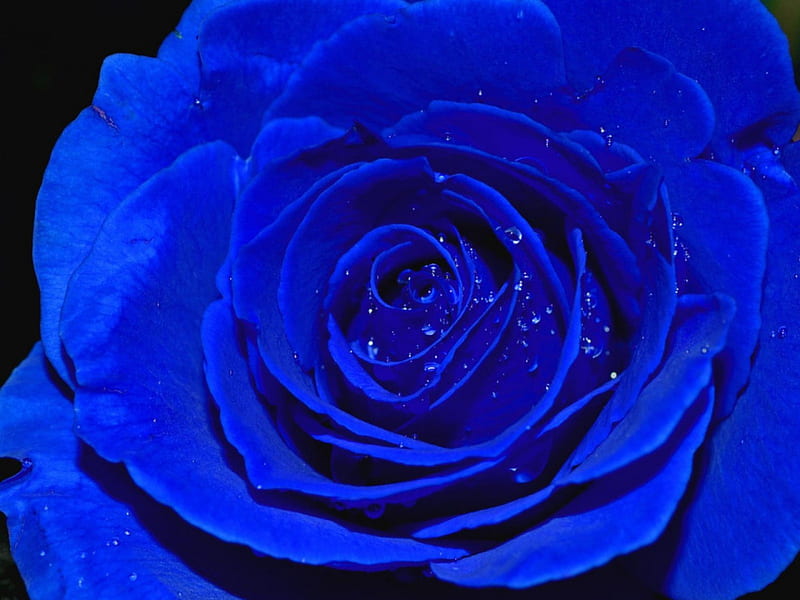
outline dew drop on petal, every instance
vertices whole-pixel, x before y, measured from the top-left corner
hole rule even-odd
[[[787,327],[783,325],[772,331],[771,330],[770,337],[774,339],[782,339],[786,338],[787,334]]]
[[[428,362],[424,363],[423,367],[423,371],[431,374],[436,372],[440,366],[439,363],[430,361],[432,362]]]
[[[512,226],[505,229],[504,232],[507,238],[515,245],[520,243],[523,239],[523,235],[521,231],[516,226]]]

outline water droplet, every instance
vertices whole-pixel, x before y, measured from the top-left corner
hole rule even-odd
[[[703,346],[699,349],[702,354],[706,354],[710,351],[709,350],[708,346]]]
[[[478,89],[477,92],[477,96],[479,97],[483,96],[484,93],[482,89]]]
[[[123,531],[123,535],[128,536],[132,535],[131,534],[131,531],[126,529],[126,530]]]
[[[542,317],[539,313],[533,312],[531,318],[531,323],[535,325],[539,324],[541,322],[542,318]]]
[[[81,552],[79,556],[81,559],[85,559],[87,557],[87,553],[85,552]]]
[[[45,550],[41,550],[39,553],[39,556],[42,557],[46,556],[46,552]]]
[[[138,579],[138,577],[137,573],[133,572],[131,572],[128,577],[129,581],[134,582]]]
[[[84,584],[85,580],[84,577],[78,577],[77,582],[77,586],[80,588],[82,588]]]
[[[437,173],[434,178],[436,183],[443,183],[447,178],[447,176],[443,174],[439,173]],[[444,240],[440,240],[441,243]]]
[[[550,304],[545,307],[545,311],[548,315],[553,313],[554,309],[554,305]]]
[[[774,339],[782,339],[786,338],[787,334],[787,326],[781,326],[776,330],[772,330],[770,336]]]
[[[535,372],[538,368],[539,366],[538,357],[534,357],[531,361],[530,365],[528,368],[528,372],[531,373]]]
[[[516,13],[515,17],[517,21],[518,20],[522,20],[524,18],[525,14],[523,9],[519,9]]]
[[[521,280],[514,285],[514,290],[517,291],[522,291],[523,287],[523,281]]]
[[[379,351],[377,346],[375,343],[373,338],[370,338],[367,342],[367,353],[370,359],[374,360],[377,356]]]
[[[444,132],[443,134],[443,138],[445,142],[453,142],[454,138],[454,135],[450,132]]]
[[[614,380],[615,379],[618,377],[618,373],[614,371],[613,370],[610,374],[610,379]]]
[[[505,229],[504,232],[507,238],[515,245],[520,243],[523,239],[523,235],[521,231],[516,226],[512,226]]]
[[[608,325],[604,325],[606,326],[603,326],[603,330],[605,333],[609,333],[611,329]]]
[[[670,119],[664,119],[663,122],[663,126],[664,128],[668,128],[670,124]]]
[[[438,369],[440,365],[438,364],[440,363],[432,362],[433,361],[424,363],[423,367],[423,371],[427,373],[435,373]]]
[[[119,546],[120,542],[118,538],[112,538],[106,542],[106,546],[112,547],[116,547]]]
[[[45,504],[43,507],[44,512],[49,510],[49,505]]]

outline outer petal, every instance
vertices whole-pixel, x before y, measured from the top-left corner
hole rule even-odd
[[[775,21],[760,2],[753,0],[712,0],[704,2],[701,10],[693,0],[678,0],[667,2],[619,2],[615,0],[544,0],[556,17],[563,32],[567,77],[578,90],[594,86],[596,76],[601,75],[616,54],[625,47],[640,47],[664,56],[682,73],[699,81],[711,100],[717,114],[716,146],[729,144],[729,138],[756,123],[764,123],[773,139],[781,143],[789,139],[795,129],[800,100],[793,84],[794,79],[786,40]]]
[[[235,598],[195,572],[175,555],[146,529],[148,517],[161,516],[161,525],[171,525],[178,520],[133,488],[123,470],[104,463],[79,443],[72,432],[72,407],[64,388],[46,362],[41,347],[37,346],[4,387],[0,399],[0,412],[3,416],[0,455],[19,457],[23,463],[23,470],[10,480],[0,483],[0,507],[7,513],[14,557],[27,583],[31,597],[39,599],[146,598],[156,600],[174,598],[179,594],[216,600]]]
[[[14,557],[26,581],[30,597],[39,600],[155,599],[252,600],[264,598],[267,589],[271,600],[305,599],[350,600],[367,590],[384,600],[405,600],[411,593],[443,600],[512,600],[518,596],[509,592],[473,593],[427,578],[404,582],[389,575],[324,569],[254,555],[248,548],[222,541],[188,525],[170,509],[154,501],[135,486],[122,467],[104,462],[76,439],[72,430],[72,405],[40,349],[36,348],[0,392],[0,414],[4,415],[0,432],[0,456],[16,457],[23,462],[23,470],[14,477],[0,483],[0,509],[7,514]]]
[[[731,416],[719,426],[710,442],[693,495],[688,499],[685,514],[676,522],[673,534],[681,539],[674,549],[667,542],[652,550],[658,556],[644,555],[646,564],[665,564],[664,554],[675,553],[667,571],[653,576],[662,580],[664,589],[677,598],[727,599],[767,586],[792,560],[800,547],[800,456],[796,450],[797,433],[800,429],[800,375],[794,357],[800,356],[800,337],[795,319],[800,301],[800,270],[797,232],[800,228],[800,188],[785,178],[766,178],[762,184],[767,200],[771,226],[762,312],[763,325],[749,384]],[[800,176],[800,147],[792,145],[784,152],[790,173],[796,178]]]
[[[524,110],[536,96],[564,83],[560,32],[549,11],[539,1],[483,0],[432,0],[413,5],[392,19],[373,17],[360,19],[344,27],[328,41],[318,45],[291,79],[285,91],[268,113],[269,117],[317,115],[337,125],[348,127],[356,120],[370,127],[380,128],[390,125],[403,115],[425,107],[434,99],[466,102],[482,101],[513,110]]]
[[[99,87],[92,104],[63,133],[54,150],[38,196],[34,242],[34,261],[42,295],[42,337],[45,350],[62,379],[70,380],[69,369],[63,361],[58,333],[58,319],[69,279],[88,251],[105,217],[133,190],[156,172],[170,164],[179,154],[199,141],[201,133],[192,94],[184,85],[177,71],[168,64],[155,59],[117,54],[107,59],[101,72]]]
[[[287,80],[314,44],[329,37],[342,25],[361,15],[379,13],[391,15],[405,5],[397,0],[350,0],[343,2],[312,0],[289,2],[274,0],[243,0],[229,4],[209,17],[203,24],[198,43],[202,68],[199,98],[207,114],[211,136],[228,141],[244,156],[258,131],[264,111],[281,92]]]
[[[197,86],[199,78],[199,63],[197,53],[197,40],[202,24],[214,11],[227,4],[233,0],[193,0],[182,16],[180,21],[170,36],[165,39],[160,48],[158,54],[159,58],[171,63],[180,70],[192,88]]]
[[[700,154],[710,141],[714,126],[714,110],[706,94],[696,82],[676,71],[673,65],[663,58],[641,49],[627,48],[619,54],[592,91],[583,94],[577,99],[575,109],[586,122],[602,132],[608,144],[618,140],[630,146],[643,156],[663,166],[682,162]]]
[[[679,271],[684,271],[677,282],[684,292],[721,293],[734,298],[737,316],[732,320],[725,349],[717,364],[718,398],[715,410],[718,415],[726,415],[732,410],[738,394],[747,381],[751,366],[750,361],[761,324],[762,282],[764,275],[769,221],[761,192],[749,179],[730,168],[708,161],[698,160],[684,164],[675,170],[669,186],[675,241],[673,251]]]

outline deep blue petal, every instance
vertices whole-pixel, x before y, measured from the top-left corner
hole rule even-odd
[[[653,576],[663,578],[663,588],[674,597],[718,599],[729,598],[760,589],[772,581],[792,560],[800,547],[800,466],[795,441],[800,430],[800,378],[795,359],[800,353],[800,337],[795,319],[800,301],[797,233],[800,228],[800,188],[785,177],[766,176],[760,183],[766,198],[770,221],[769,244],[759,344],[748,385],[737,401],[735,411],[716,430],[708,446],[704,466],[684,515],[675,524],[680,543],[676,548],[660,547],[655,550],[656,559],[663,565],[672,552],[675,556],[666,571]],[[789,145],[784,152],[789,172],[797,181],[800,176],[800,147]],[[644,560],[652,565],[653,557],[644,556]]]
[[[604,135],[607,144],[620,141],[634,148],[644,157],[661,165],[680,163],[701,153],[710,141],[715,124],[713,108],[703,89],[693,80],[681,74],[666,60],[645,50],[631,48],[622,51],[592,90],[581,94],[573,107],[582,118],[587,127]]]
[[[287,338],[304,368],[310,368],[316,363],[321,340],[319,317],[326,291],[327,281],[333,272],[336,260],[368,231],[387,220],[389,212],[394,216],[399,212],[412,216],[413,197],[422,192],[432,192],[435,187],[434,175],[423,157],[406,161],[380,160],[345,174],[330,188],[322,193],[309,209],[287,246],[280,279],[278,296]]]
[[[642,390],[632,408],[591,454],[577,467],[574,462],[568,462],[562,476],[555,479],[560,482],[581,483],[594,479],[652,452],[667,440],[686,412],[695,402],[697,397],[712,381],[712,359],[723,349],[735,309],[733,301],[726,297],[680,296],[665,360],[656,375]]]
[[[268,163],[286,158],[305,149],[310,148],[339,137],[346,132],[340,128],[333,127],[318,117],[311,116],[303,119],[278,119],[270,121],[264,125],[254,143],[248,167],[253,174],[257,173]]]
[[[431,565],[437,577],[468,586],[500,585],[519,588],[572,576],[605,563],[617,556],[651,543],[662,532],[682,495],[691,474],[694,452],[702,442],[711,417],[712,404],[709,395],[704,395],[698,401],[693,411],[688,415],[664,452],[641,461],[634,470],[600,480],[587,488],[573,501],[562,508],[543,524],[490,550],[451,563]]]
[[[3,416],[0,438],[0,455],[20,458],[25,466],[14,479],[0,483],[0,507],[7,515],[14,557],[25,580],[31,597],[44,599],[111,598],[175,598],[176,594],[222,600],[237,597],[220,589],[173,553],[175,540],[161,540],[148,530],[148,520],[140,509],[153,513],[154,503],[133,487],[123,470],[102,461],[81,445],[72,432],[72,405],[63,385],[49,367],[41,349],[37,347],[8,380],[0,396],[0,412]],[[161,531],[178,520],[162,508],[155,508]]]
[[[393,14],[405,5],[397,0],[350,0],[346,2],[307,0],[298,4],[269,0],[246,0],[232,3],[213,13],[203,24],[198,42],[202,73],[198,97],[207,115],[211,136],[230,142],[243,156],[248,155],[250,146],[260,128],[264,112],[283,89],[288,79],[314,44],[327,38],[346,22],[365,14]]]
[[[683,74],[698,81],[711,100],[717,117],[715,145],[724,146],[740,131],[757,123],[763,123],[774,142],[782,143],[790,138],[797,124],[800,101],[793,83],[794,77],[785,36],[761,2],[754,0],[715,0],[704,3],[701,11],[693,0],[623,3],[613,0],[544,0],[555,15],[562,30],[567,74],[571,84],[578,90],[592,88],[620,50],[629,47],[640,47],[665,57]]]
[[[366,507],[373,503],[408,502],[488,468],[490,463],[471,468],[457,469],[410,481],[384,485],[357,486],[338,483],[315,471],[287,445],[276,428],[270,416],[255,394],[249,379],[246,360],[237,348],[237,334],[230,306],[220,301],[211,305],[206,312],[203,328],[207,378],[210,390],[220,410],[220,419],[227,438],[243,456],[251,483],[259,490],[292,490],[337,501],[349,501],[348,507],[357,506],[357,501],[362,501]]]
[[[99,86],[91,107],[86,109],[65,131],[55,147],[38,196],[34,243],[34,261],[42,295],[42,335],[45,351],[62,378],[69,381],[71,374],[62,357],[58,329],[58,321],[69,278],[84,258],[108,213],[139,185],[159,170],[169,165],[179,154],[199,141],[201,134],[191,92],[186,87],[173,67],[157,59],[117,54],[107,59],[101,72]]]
[[[727,344],[716,365],[719,396],[715,410],[721,415],[727,415],[733,408],[735,398],[747,380],[751,366],[750,360],[761,324],[762,283],[767,249],[768,220],[762,194],[749,179],[727,167],[706,161],[694,161],[677,168],[670,178],[669,189],[671,207],[673,211],[674,251],[678,274],[678,285],[682,292],[719,293],[729,295],[736,303],[737,316],[731,323]]]
[[[642,270],[645,288],[653,292],[647,293],[642,312],[642,327],[638,334],[639,339],[632,352],[629,365],[621,375],[620,383],[609,401],[591,428],[577,446],[573,456],[573,463],[579,463],[606,439],[616,423],[620,421],[635,404],[642,387],[661,362],[666,340],[675,311],[676,303],[674,271],[661,255],[654,252],[647,258]]]
[[[545,92],[564,83],[559,29],[548,10],[540,2],[500,0],[436,0],[412,5],[391,19],[373,17],[360,19],[339,30],[330,40],[318,45],[290,80],[285,91],[268,112],[270,117],[317,115],[334,124],[349,127],[355,121],[380,129],[394,122],[403,115],[425,107],[433,100],[482,101],[513,110],[522,111],[537,94]]]

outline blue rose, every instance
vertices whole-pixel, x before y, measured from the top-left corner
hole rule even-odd
[[[612,597],[733,598],[768,585],[791,562],[800,547],[798,356],[800,152],[791,142],[800,110],[785,42],[772,18],[756,1],[654,2],[496,0],[303,2],[195,0],[155,59],[120,54],[106,60],[92,105],[69,126],[55,147],[37,202],[34,258],[42,295],[41,342],[2,388],[0,456],[15,460],[15,473],[0,484],[13,552],[33,598],[349,598],[367,591],[374,597],[531,597]]]

